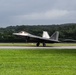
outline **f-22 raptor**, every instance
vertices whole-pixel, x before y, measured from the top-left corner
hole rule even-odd
[[[42,37],[30,34],[30,33],[23,31],[22,31],[18,33],[13,33],[13,35],[22,37],[26,37],[24,38],[28,41],[30,41],[32,37],[33,40],[31,41],[35,40],[33,41],[37,43],[36,46],[39,46],[41,42],[43,45],[44,48],[46,45],[45,43],[58,43],[59,42],[58,38],[59,36],[59,32],[57,31],[53,34],[52,34],[51,38],[49,35],[47,31],[43,31]]]

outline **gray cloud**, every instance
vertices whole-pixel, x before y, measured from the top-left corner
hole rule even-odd
[[[0,0],[0,27],[4,27],[10,25],[30,24],[49,24],[64,23],[75,22],[76,18],[76,0]]]

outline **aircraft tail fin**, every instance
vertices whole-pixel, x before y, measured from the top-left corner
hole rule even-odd
[[[43,33],[42,37],[45,38],[50,38],[50,37],[47,31],[43,31]]]
[[[59,32],[57,31],[53,34],[52,35],[50,38],[50,39],[57,40],[58,42]]]

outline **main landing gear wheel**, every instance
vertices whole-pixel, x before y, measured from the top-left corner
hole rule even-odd
[[[43,47],[46,47],[46,45],[47,44],[43,43]]]
[[[38,47],[40,44],[40,42],[38,42],[36,46]]]

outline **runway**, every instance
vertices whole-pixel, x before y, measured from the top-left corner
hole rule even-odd
[[[0,49],[76,49],[76,46],[66,46],[54,47],[31,47],[19,46],[0,46]]]

